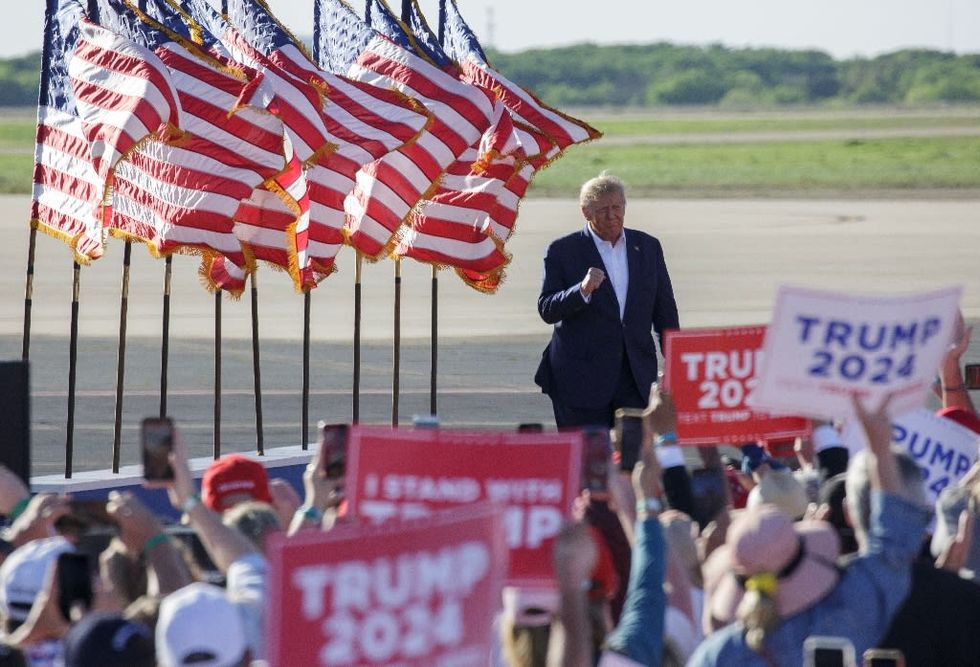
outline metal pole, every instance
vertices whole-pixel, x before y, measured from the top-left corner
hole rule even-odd
[[[221,450],[221,350],[222,346],[221,329],[221,289],[215,291],[214,356],[214,405],[213,428],[213,459],[219,459]]]
[[[354,296],[354,326],[353,359],[352,418],[352,423],[358,424],[360,413],[361,330],[361,321],[362,299],[361,288],[362,266],[363,260],[360,252],[356,252]]]
[[[311,298],[310,287],[305,287],[304,292],[304,317],[303,340],[302,417],[302,449],[307,451],[309,440],[309,409],[310,387],[310,345],[311,323]]]
[[[123,269],[120,304],[119,338],[118,342],[116,396],[113,445],[112,452],[112,473],[118,473],[121,455],[121,439],[126,348],[126,343],[128,316],[128,299],[132,246],[132,241],[126,241],[124,248]]]
[[[162,419],[167,416],[168,381],[169,347],[170,309],[172,276],[172,255],[167,255],[165,262],[162,327],[161,364],[160,393],[160,405],[159,415]]]
[[[253,374],[256,426],[256,444],[258,456],[264,455],[263,421],[262,410],[261,385],[260,355],[259,344],[258,309],[258,291],[256,274],[254,270],[250,275],[251,286],[252,347],[253,357]]]
[[[437,380],[438,358],[438,269],[434,264],[432,267],[431,290],[431,332],[430,336],[431,342],[430,367],[430,415],[437,415]]]
[[[68,389],[68,408],[66,429],[65,472],[65,478],[71,478],[72,474],[74,422],[76,383],[79,303],[80,285],[80,266],[77,262],[73,262],[73,282],[71,310]]]
[[[22,359],[27,362],[29,358],[31,331],[34,269],[37,233],[37,229],[32,226],[30,232],[29,248],[26,278],[25,296],[22,349]]]
[[[400,349],[401,307],[401,288],[402,284],[401,271],[401,258],[395,260],[394,299],[393,359],[392,374],[392,394],[391,423],[393,427],[398,427],[398,422],[400,383]]]

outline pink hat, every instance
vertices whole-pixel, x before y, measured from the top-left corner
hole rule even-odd
[[[840,575],[835,563],[840,551],[838,536],[830,524],[820,521],[793,522],[774,505],[761,505],[744,512],[731,523],[726,543],[712,557],[716,566],[715,572],[724,571],[711,594],[710,607],[711,617],[726,624],[734,620],[738,605],[744,593],[746,580],[753,575],[768,573],[776,577],[775,598],[780,618],[786,618],[806,609],[829,593],[837,583]]]
[[[252,499],[272,504],[272,500],[268,483],[268,475],[264,466],[260,463],[234,452],[213,462],[205,472],[202,479],[202,498],[205,505],[218,512],[223,512],[232,506],[225,501],[230,497],[242,494],[249,495]]]

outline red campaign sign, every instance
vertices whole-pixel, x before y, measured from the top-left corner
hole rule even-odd
[[[287,539],[282,535],[270,537],[266,550],[270,565],[268,627],[270,667],[316,666],[321,667],[430,667],[437,664],[458,667],[485,667],[489,661],[494,617],[500,606],[500,594],[507,556],[500,508],[488,502],[423,519],[378,526],[340,525],[330,532],[308,531]]]
[[[677,411],[677,432],[679,443],[684,445],[733,444],[806,436],[810,431],[809,421],[799,417],[776,416],[752,410],[746,402],[757,383],[757,376],[766,326],[672,331],[667,333],[665,348],[666,367],[665,386],[672,394]]]
[[[426,516],[437,510],[488,500],[503,504],[505,527],[510,556],[507,584],[528,586],[553,585],[551,547],[563,521],[571,517],[571,505],[580,488],[582,437],[580,432],[544,433],[485,432],[432,429],[394,429],[359,425],[350,431],[345,489],[351,513],[376,524],[392,519]]]

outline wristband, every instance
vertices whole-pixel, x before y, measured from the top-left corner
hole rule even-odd
[[[638,500],[636,509],[638,514],[643,513],[658,513],[662,511],[662,503],[657,497],[649,497],[644,500]]]
[[[202,502],[200,495],[196,493],[193,493],[184,500],[180,506],[181,511],[186,514],[190,512],[195,507],[201,504]]]
[[[31,496],[26,496],[17,502],[13,507],[8,514],[8,521],[12,523],[24,512],[31,500]]]
[[[169,536],[165,533],[159,532],[147,539],[142,550],[144,555],[148,554],[153,549],[163,543],[169,542]]]
[[[657,435],[654,440],[654,444],[659,447],[662,446],[676,444],[677,440],[677,436],[675,431],[667,431]]]
[[[966,392],[967,390],[964,384],[953,386],[942,386],[942,392]]]
[[[322,521],[323,515],[321,511],[312,505],[304,505],[297,509],[296,514],[302,515],[304,519],[314,522],[318,522]]]

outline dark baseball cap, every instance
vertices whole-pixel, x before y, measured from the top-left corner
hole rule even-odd
[[[116,614],[94,613],[88,615],[70,629],[65,639],[65,667],[155,667],[156,661],[152,633],[143,625],[127,620]]]

